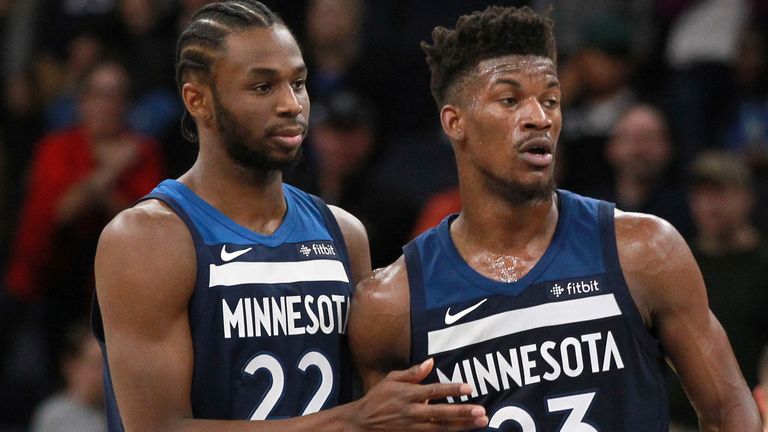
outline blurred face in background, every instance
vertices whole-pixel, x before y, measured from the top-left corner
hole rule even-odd
[[[82,401],[91,406],[102,406],[104,397],[103,390],[102,355],[100,348],[95,338],[91,337],[86,337],[79,348],[78,352],[63,361],[63,372],[68,388],[80,397]]]
[[[323,172],[329,172],[344,178],[354,173],[365,165],[374,149],[375,140],[373,131],[364,125],[360,125],[347,128],[336,127],[325,124],[314,126],[312,143],[318,155]]]
[[[596,97],[609,96],[626,85],[630,67],[624,58],[610,55],[602,51],[595,49],[586,49],[577,55],[577,63],[579,71],[588,92]]]
[[[152,29],[159,16],[160,6],[149,0],[121,0],[119,6],[120,15],[123,22],[132,34],[136,35],[140,35],[145,33]]]
[[[308,6],[306,24],[308,36],[311,44],[317,48],[334,49],[352,43],[357,43],[360,24],[361,5],[359,0],[312,0]]]
[[[717,238],[728,238],[731,233],[744,226],[749,220],[753,204],[753,198],[749,189],[740,186],[703,182],[692,186],[689,195],[690,206],[693,219],[700,233]]]
[[[116,63],[106,63],[96,67],[87,77],[80,96],[79,106],[81,123],[93,140],[107,138],[122,133],[124,117],[127,108],[129,91],[129,78],[126,70]]]
[[[607,159],[614,168],[618,175],[630,177],[641,181],[658,179],[671,161],[672,153],[670,140],[665,122],[660,113],[652,107],[646,106],[640,106],[631,109],[619,120],[614,129],[607,146]]]

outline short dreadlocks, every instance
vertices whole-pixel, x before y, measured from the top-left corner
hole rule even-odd
[[[453,86],[482,60],[508,55],[533,55],[547,57],[556,63],[556,51],[552,20],[548,17],[538,15],[528,7],[519,8],[492,6],[482,11],[477,11],[459,18],[453,30],[437,26],[432,33],[433,45],[422,41],[421,46],[427,55],[427,61],[431,70],[431,92],[440,108],[453,97]]]

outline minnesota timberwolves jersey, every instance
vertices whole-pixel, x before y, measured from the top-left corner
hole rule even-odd
[[[347,402],[351,399],[352,377],[346,338],[347,317],[352,288],[346,246],[336,221],[327,206],[317,198],[287,185],[283,186],[287,209],[283,222],[271,236],[264,236],[238,225],[177,181],[167,179],[143,199],[158,199],[171,207],[187,225],[193,237],[197,259],[196,283],[188,308],[194,352],[191,401],[194,417],[209,419],[273,419],[304,415]],[[108,419],[111,431],[122,430],[110,381],[107,374]],[[94,322],[97,335],[104,339],[97,307]]]
[[[434,382],[468,382],[475,388],[470,396],[446,399],[450,403],[470,402],[485,405],[490,421],[487,430],[534,432],[631,432],[668,431],[668,418],[666,392],[662,372],[663,356],[657,341],[646,330],[625,283],[619,264],[614,229],[613,205],[559,190],[559,220],[550,245],[538,262],[527,274],[515,282],[503,283],[489,279],[476,272],[461,258],[450,237],[449,226],[456,216],[449,216],[437,227],[420,236],[404,248],[411,294],[411,317],[412,363],[431,357],[435,358],[435,368],[427,380]]]

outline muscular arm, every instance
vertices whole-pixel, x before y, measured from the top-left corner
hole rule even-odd
[[[410,361],[410,300],[405,262],[403,256],[393,264],[372,274],[358,284],[351,308],[349,328],[350,346],[356,367],[362,378],[365,391],[371,391],[376,388],[391,383],[401,372],[391,371],[406,367]],[[446,393],[443,384],[430,384],[421,386],[421,408],[428,418],[437,419],[431,422],[437,430],[446,431],[482,427],[486,426],[488,421],[483,407],[475,405],[425,404],[429,400],[442,399]],[[415,383],[426,377],[433,366],[433,360],[429,359],[420,365],[421,377],[410,382]],[[470,394],[472,390],[471,386],[464,384],[452,384],[455,390],[465,394]],[[474,423],[456,419],[461,417],[460,410],[475,416]]]
[[[754,402],[743,378],[724,331],[708,307],[705,286],[698,267],[686,243],[672,226],[658,218],[628,213],[616,212],[616,230],[620,261],[631,293],[647,325],[652,326],[656,331],[670,363],[676,371],[698,414],[701,430],[710,431],[760,431],[760,419]]]
[[[407,276],[404,258],[400,257],[396,262],[384,269],[380,269],[358,284],[351,308],[349,329],[350,345],[356,367],[361,376],[366,391],[384,378],[389,371],[406,367],[410,364],[410,303]]]
[[[378,429],[389,430],[443,430],[428,421],[432,413],[421,402],[431,390],[446,395],[465,394],[455,385],[422,388],[408,383],[420,381],[426,374],[422,368],[416,367],[400,372],[361,400],[306,416],[282,420],[252,422],[192,419],[190,395],[193,366],[193,354],[187,307],[195,284],[196,260],[192,238],[185,225],[174,213],[158,202],[150,201],[121,213],[104,231],[99,243],[96,259],[96,283],[104,325],[109,365],[116,397],[126,431],[180,431],[189,432],[214,430],[228,432],[251,431],[357,431]],[[370,267],[364,231],[356,231],[354,224],[342,222],[343,231],[353,255],[353,272],[357,275]],[[475,414],[468,408],[439,412],[465,429],[472,425]]]

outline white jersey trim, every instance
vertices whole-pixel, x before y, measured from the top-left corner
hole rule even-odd
[[[285,262],[234,262],[221,265],[210,265],[209,287],[220,286],[232,286],[246,284],[273,284],[303,282],[328,281],[350,282],[342,262],[335,260],[307,260],[309,261]]]
[[[583,298],[539,305],[505,312],[446,328],[428,332],[428,354],[432,355],[464,347],[496,338],[510,335],[534,329],[594,320],[621,315],[621,311],[613,294],[606,294]]]

